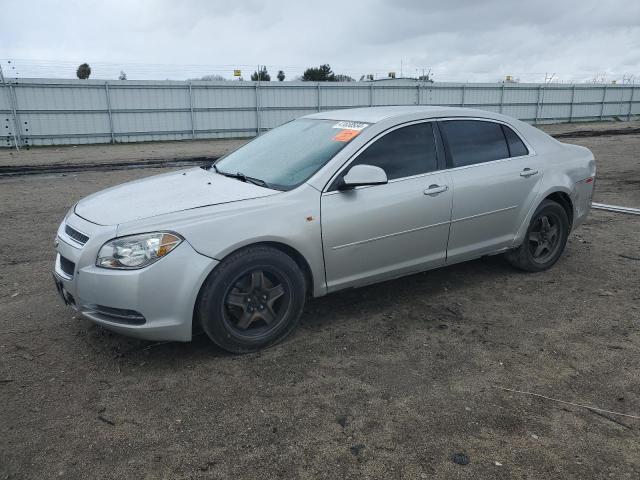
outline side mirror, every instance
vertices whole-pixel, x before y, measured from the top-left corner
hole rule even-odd
[[[379,167],[365,164],[360,164],[351,168],[343,178],[339,188],[341,190],[347,190],[352,189],[358,186],[377,185],[388,183],[387,175],[383,169]]]

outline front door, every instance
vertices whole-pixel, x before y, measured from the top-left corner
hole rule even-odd
[[[322,233],[328,291],[370,283],[445,264],[452,199],[448,173],[438,170],[435,134],[431,122],[423,122],[397,128],[376,139],[342,171],[343,175],[355,164],[375,165],[384,169],[389,180],[387,184],[363,187],[345,191],[330,188],[321,196]]]

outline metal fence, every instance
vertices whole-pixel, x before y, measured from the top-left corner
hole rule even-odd
[[[0,87],[0,144],[4,147],[93,143],[106,143],[240,137],[252,136],[308,113],[333,109],[387,105],[441,105],[473,107],[502,113],[533,123],[544,123],[616,119],[629,120],[640,113],[640,85],[477,83],[369,82],[336,83],[330,82],[276,82],[130,81],[7,79]]]

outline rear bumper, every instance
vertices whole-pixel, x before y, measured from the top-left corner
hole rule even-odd
[[[589,177],[576,183],[575,188],[575,192],[573,197],[574,215],[572,229],[579,227],[586,219],[590,211],[595,188],[595,176]]]
[[[112,270],[94,266],[96,252],[104,242],[100,239],[96,245],[91,242],[101,235],[93,235],[84,247],[78,248],[59,235],[57,242],[57,254],[54,274],[58,289],[66,302],[89,320],[117,333],[148,340],[191,341],[193,310],[201,285],[218,262],[197,252],[185,241],[168,255],[148,267],[138,270]],[[67,259],[67,264],[62,268],[60,258]],[[70,270],[68,262],[76,266]]]

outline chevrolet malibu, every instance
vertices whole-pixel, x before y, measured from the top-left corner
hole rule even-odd
[[[531,272],[543,271],[554,265],[564,250],[568,235],[589,213],[595,180],[595,159],[587,148],[560,143],[541,131],[513,118],[485,111],[446,107],[378,107],[323,112],[309,115],[275,128],[208,166],[159,175],[107,189],[81,200],[68,212],[57,233],[54,279],[63,300],[91,321],[113,331],[145,339],[190,341],[194,327],[201,326],[214,343],[231,352],[249,352],[270,346],[286,337],[296,326],[307,296],[315,297],[486,256],[503,254],[514,267]]]

